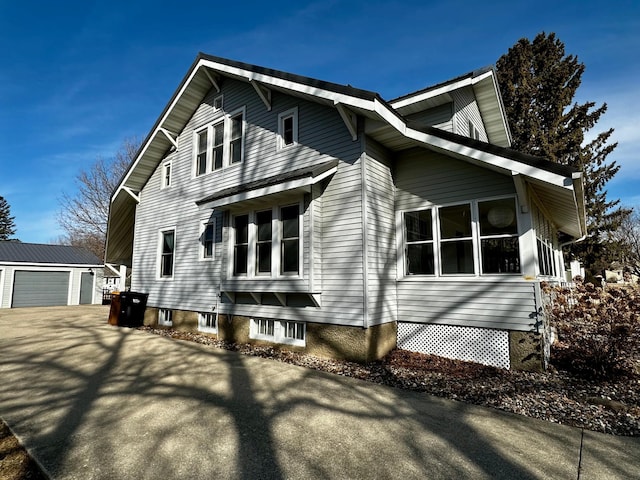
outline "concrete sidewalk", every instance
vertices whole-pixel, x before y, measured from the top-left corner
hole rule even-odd
[[[363,479],[392,478],[413,479],[515,478],[587,479],[640,478],[640,439],[597,434],[475,406],[381,386],[285,364],[107,325],[107,307],[84,306],[0,310],[0,415],[54,479]]]

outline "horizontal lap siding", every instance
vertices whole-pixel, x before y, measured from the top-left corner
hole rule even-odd
[[[218,286],[226,280],[229,261],[226,224],[230,214],[216,211],[215,261],[199,261],[199,224],[212,212],[199,210],[194,202],[221,190],[307,166],[320,164],[337,158],[341,160],[337,171],[323,192],[322,185],[314,185],[315,194],[323,196],[314,206],[315,212],[310,216],[308,197],[305,201],[304,228],[304,278],[299,280],[309,289],[309,273],[312,261],[317,273],[314,277],[314,291],[322,291],[322,307],[293,308],[266,306],[224,304],[219,308],[222,313],[294,319],[304,316],[308,321],[353,322],[359,308],[350,303],[341,308],[340,297],[348,294],[362,310],[361,200],[359,164],[360,144],[351,140],[348,130],[335,109],[318,105],[273,91],[272,110],[268,111],[252,87],[226,78],[221,84],[225,111],[232,112],[245,105],[245,154],[244,163],[194,178],[193,131],[211,123],[216,116],[212,108],[215,89],[210,92],[178,138],[179,149],[172,156],[172,185],[169,189],[160,189],[161,167],[156,170],[141,193],[141,201],[136,212],[132,289],[149,293],[149,305],[167,308],[201,311],[208,311],[215,302]],[[158,280],[158,231],[168,227],[176,227],[176,246],[174,279],[167,281]],[[294,107],[298,108],[298,145],[277,151],[276,144],[278,114]],[[314,236],[313,257],[310,241],[312,216]],[[326,283],[318,269],[329,275]]]
[[[534,330],[536,309],[535,294],[535,283],[529,282],[499,281],[477,281],[467,280],[441,282],[433,281],[398,281],[398,320],[404,322],[424,323],[528,331]]]
[[[502,195],[512,194],[516,191],[511,176],[505,175],[436,153],[421,149],[414,149],[402,154],[397,160],[395,172],[396,186],[396,210],[400,211],[404,210],[424,208],[434,205],[440,205]]]
[[[442,130],[452,132],[454,131],[453,124],[453,103],[447,103],[424,111],[409,115],[407,117],[409,120],[417,122],[424,125],[433,126]]]
[[[367,292],[368,312],[368,325],[376,325],[396,320],[396,254],[395,231],[394,192],[392,172],[392,163],[389,155],[384,148],[368,138],[367,145],[366,183],[366,208],[367,242],[368,254],[367,258],[368,274]]]
[[[476,102],[474,93],[470,86],[450,93],[454,99],[454,108],[455,112],[454,117],[454,133],[469,137],[469,122],[470,120],[480,133],[479,139],[486,142],[488,139],[480,111]]]

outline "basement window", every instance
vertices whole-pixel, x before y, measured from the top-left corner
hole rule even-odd
[[[159,309],[158,316],[158,325],[160,326],[171,327],[172,325],[172,310],[168,309]]]

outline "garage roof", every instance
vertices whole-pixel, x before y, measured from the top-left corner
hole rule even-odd
[[[101,266],[102,262],[94,254],[87,250],[80,247],[45,244],[24,243],[15,241],[0,241],[0,263],[24,263],[35,264],[80,265]]]

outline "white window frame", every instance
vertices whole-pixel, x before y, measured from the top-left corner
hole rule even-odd
[[[162,165],[161,189],[165,189],[172,186],[172,159],[165,161]]]
[[[290,109],[283,112],[278,115],[278,125],[277,148],[279,150],[292,147],[298,144],[298,106]],[[285,143],[284,132],[284,123],[287,118],[292,118],[292,143],[288,144]]]
[[[158,313],[158,325],[160,326],[169,327],[173,326],[172,319],[173,315],[173,311],[170,309],[159,308]]]
[[[271,270],[270,275],[266,272],[258,272],[257,265],[257,228],[256,217],[257,213],[268,210],[268,208],[262,208],[251,211],[238,212],[232,215],[229,224],[229,258],[228,273],[231,278],[299,278],[303,276],[304,254],[304,211],[303,200],[296,202],[279,204],[271,207],[272,215]],[[282,256],[281,247],[283,232],[281,213],[283,207],[298,206],[298,272],[281,272]],[[248,215],[248,232],[247,273],[235,275],[235,254],[234,250],[236,237],[235,228],[235,217]]]
[[[198,312],[198,331],[206,333],[218,334],[218,319],[217,312]]]
[[[207,217],[207,218],[201,220],[199,226],[199,232],[198,243],[199,255],[198,257],[200,261],[213,261],[215,258],[216,249],[215,245],[216,229],[216,219]],[[206,230],[209,225],[211,225],[213,232],[212,248],[212,252],[210,257],[206,256],[206,251],[205,236]]]
[[[207,124],[193,130],[192,150],[192,162],[193,178],[197,178],[202,177],[214,172],[218,172],[243,163],[245,155],[246,127],[246,107],[242,106],[234,111],[218,115],[211,121]],[[232,163],[231,153],[232,131],[232,120],[239,115],[242,115],[240,147],[241,151],[240,158],[240,162]],[[224,133],[222,166],[216,170],[214,167],[213,159],[214,135],[214,127],[223,122]],[[199,137],[201,133],[207,131],[207,143],[205,159],[205,167],[203,173],[199,173],[198,162]],[[217,113],[223,110],[214,110]]]
[[[163,228],[158,231],[157,262],[157,266],[156,270],[157,274],[156,279],[164,281],[168,281],[172,280],[175,276],[176,263],[177,241],[176,226],[169,227]],[[163,246],[164,234],[168,232],[173,232],[173,238],[174,242],[173,247],[172,270],[171,275],[162,275]]]
[[[504,199],[513,199],[515,203],[518,241],[522,235],[521,222],[518,213],[518,201],[514,194],[475,199],[468,201],[451,203],[439,205],[429,205],[422,208],[414,208],[397,211],[397,229],[399,241],[397,246],[398,250],[398,267],[403,279],[421,279],[471,277],[487,277],[498,276],[505,278],[522,275],[522,252],[520,242],[518,242],[519,261],[521,272],[487,273],[482,272],[482,250],[481,239],[493,237],[480,234],[479,203]],[[471,239],[473,255],[474,273],[442,273],[441,246],[443,242],[440,229],[440,209],[447,207],[460,205],[470,205],[471,215],[471,237],[465,237],[459,240]],[[432,210],[432,222],[434,261],[434,274],[409,274],[407,270],[407,237],[405,221],[405,213]],[[456,241],[454,239],[444,240],[444,243]]]
[[[480,132],[479,130],[471,120],[468,121],[469,127],[469,137],[476,140],[480,140]]]
[[[223,94],[221,94],[214,97],[212,107],[214,112],[217,112],[223,110],[224,106],[224,98]],[[216,106],[216,102],[217,104],[219,101],[219,106]]]
[[[279,320],[264,318],[251,318],[250,323],[250,330],[249,335],[250,339],[258,340],[287,345],[305,347],[306,345],[306,323],[297,321]],[[294,338],[287,336],[288,326],[294,326],[295,329],[302,332],[303,339]],[[274,333],[266,333],[264,327],[270,328]]]

